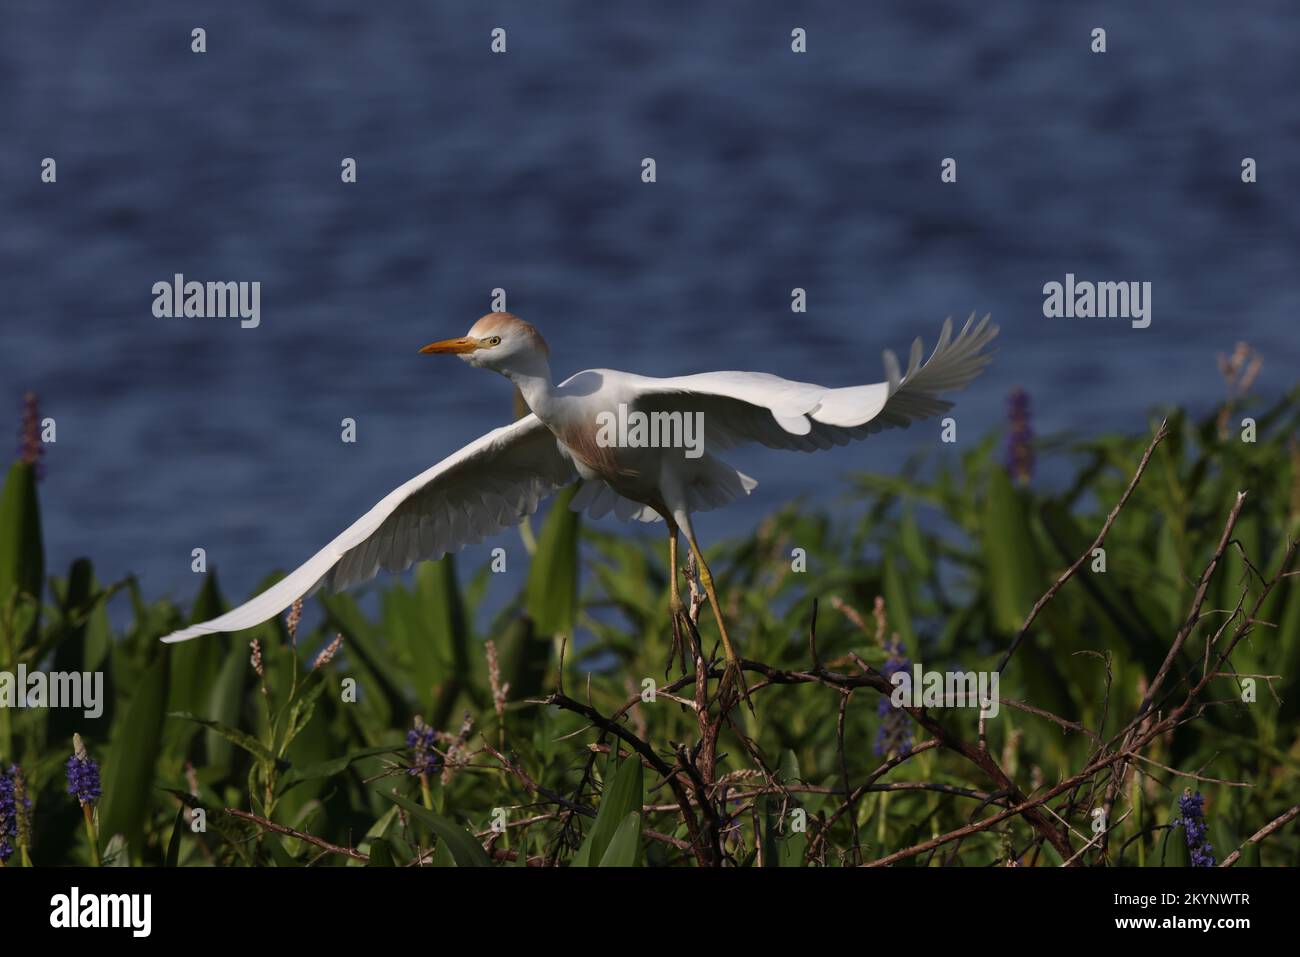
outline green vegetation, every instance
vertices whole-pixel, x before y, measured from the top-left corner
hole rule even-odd
[[[0,763],[22,766],[31,819],[22,849],[35,865],[91,863],[88,830],[64,774],[77,731],[103,773],[103,794],[92,810],[102,863],[161,865],[470,866],[488,864],[837,866],[898,856],[900,866],[1080,863],[1158,866],[1189,863],[1182,829],[1173,828],[1186,787],[1202,794],[1209,841],[1220,861],[1245,843],[1240,864],[1300,864],[1300,831],[1288,824],[1254,844],[1246,840],[1296,804],[1300,741],[1300,576],[1278,578],[1300,525],[1300,390],[1267,408],[1242,405],[1197,423],[1176,414],[1104,541],[1105,572],[1090,546],[1137,471],[1152,434],[1036,442],[1038,457],[1068,457],[1074,476],[1065,491],[1042,493],[1003,468],[997,435],[965,449],[931,452],[889,475],[863,475],[833,510],[781,509],[751,539],[718,545],[708,556],[749,674],[752,704],[719,716],[717,702],[696,693],[695,674],[663,676],[671,638],[663,544],[581,526],[562,495],[537,528],[526,587],[480,632],[487,567],[466,574],[451,558],[419,565],[408,584],[379,581],[380,614],[368,618],[351,594],[317,596],[327,620],[311,632],[284,621],[170,647],[158,637],[228,606],[212,574],[188,610],[145,599],[134,580],[103,584],[87,559],[46,580],[34,455],[10,468],[0,500],[0,670],[103,671],[108,700],[103,718],[88,722],[78,710],[0,708]],[[1038,599],[1082,555],[1082,566],[1043,607],[1001,675],[1003,705],[981,744],[976,710],[929,708],[919,720],[879,706],[891,653],[935,670],[995,670]],[[1042,804],[929,848],[925,844],[1084,775]],[[902,722],[914,751],[876,754],[881,722]],[[1189,616],[1192,623],[1144,720],[1132,722]],[[1140,738],[1202,685],[1170,731]],[[108,603],[130,603],[131,624],[110,629]],[[707,613],[697,621],[706,654],[717,640]],[[1235,423],[1251,414],[1258,441],[1243,442]],[[1099,809],[1112,830],[1088,850]],[[1141,756],[1113,760],[1125,739]],[[1197,585],[1217,553],[1202,602]],[[655,681],[655,701],[641,700],[647,679]],[[339,634],[330,661],[316,660]]]

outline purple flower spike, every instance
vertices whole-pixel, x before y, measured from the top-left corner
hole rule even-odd
[[[875,753],[881,757],[904,756],[911,752],[912,728],[911,722],[904,710],[893,707],[889,696],[883,694],[878,701],[877,712],[880,719],[874,747]],[[889,680],[895,673],[910,671],[912,663],[903,655],[899,639],[895,636],[888,645],[889,656],[882,668],[882,674]]]
[[[20,838],[26,829],[26,817],[31,807],[31,800],[22,793],[20,769],[15,766],[6,771],[0,767],[0,863],[6,863],[14,853],[18,844],[22,843]]]
[[[18,460],[23,463],[33,465],[38,479],[44,477],[44,465],[42,461],[45,451],[41,438],[41,419],[35,394],[28,391],[23,398],[22,424],[19,433]]]
[[[1193,867],[1214,867],[1216,863],[1212,847],[1208,839],[1208,826],[1205,821],[1203,812],[1204,800],[1199,792],[1194,794],[1188,789],[1180,799],[1180,816],[1174,825],[1183,827]]]
[[[75,797],[83,806],[94,806],[101,795],[100,773],[98,764],[90,758],[79,735],[74,735],[74,755],[70,757],[66,765],[66,771],[68,783],[68,793]]]
[[[1018,388],[1010,393],[1007,402],[1007,414],[1010,428],[1007,440],[1007,467],[1013,478],[1021,484],[1028,484],[1032,478],[1034,465],[1034,455],[1032,445],[1034,436],[1031,428],[1029,395],[1022,389]]]
[[[425,724],[418,715],[414,721],[414,727],[407,733],[407,746],[412,750],[412,765],[408,773],[413,776],[425,774],[430,775],[440,772],[442,767],[442,757],[435,749],[436,731]]]

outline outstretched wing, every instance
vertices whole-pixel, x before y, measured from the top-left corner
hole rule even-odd
[[[250,628],[273,617],[322,584],[336,591],[371,578],[381,569],[400,572],[420,559],[436,559],[518,523],[536,510],[541,500],[578,477],[571,463],[560,451],[553,435],[535,415],[530,414],[510,425],[491,431],[393,491],[298,569],[252,600],[212,620],[179,630],[161,640],[179,643],[202,635]]]
[[[829,448],[888,428],[909,426],[910,421],[928,418],[952,407],[940,394],[965,387],[991,360],[992,354],[983,350],[999,331],[987,315],[977,325],[973,314],[954,340],[951,319],[944,322],[939,341],[929,359],[922,363],[923,347],[919,338],[914,341],[905,374],[891,351],[884,354],[886,382],[835,389],[788,380],[767,373],[719,372],[669,378],[629,377],[628,388],[639,393],[634,407],[645,412],[702,412],[706,445],[712,449],[725,449],[755,441],[772,448],[808,451]]]

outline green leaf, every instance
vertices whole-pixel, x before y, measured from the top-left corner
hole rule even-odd
[[[3,489],[0,493],[0,601],[5,601],[14,589],[39,597],[42,592],[44,577],[44,559],[36,472],[33,466],[16,461],[10,468]]]
[[[448,819],[432,813],[422,806],[398,794],[387,793],[383,796],[391,801],[428,826],[449,850],[456,865],[460,867],[482,867],[491,866],[491,860],[477,839],[464,829]]]
[[[394,752],[400,749],[393,746],[380,746],[355,751],[343,756],[301,767],[292,767],[281,779],[282,783],[281,794],[293,787],[304,782],[332,777],[343,772],[358,760]]]
[[[115,833],[108,841],[101,856],[102,867],[129,867],[131,863],[130,858],[130,845],[121,833]]]
[[[279,754],[283,755],[288,747],[309,722],[314,714],[316,702],[325,689],[326,684],[316,671],[305,680],[314,681],[311,687],[294,701],[290,709],[289,719],[284,732],[284,738],[279,748]]]
[[[640,814],[643,803],[643,769],[638,755],[630,755],[619,763],[611,782],[607,775],[605,790],[592,828],[571,865],[577,867],[590,866],[603,860],[606,851],[625,818],[632,813]],[[615,757],[611,752],[611,765]]]
[[[1166,867],[1191,867],[1190,851],[1187,846],[1185,830],[1180,826],[1173,826],[1181,817],[1180,798],[1175,798],[1171,807],[1169,822],[1171,826],[1166,829],[1161,850],[1160,865]]]
[[[36,601],[35,614],[24,616],[21,625],[7,641],[0,641],[0,651],[7,647],[19,654],[24,647],[35,643],[38,635],[39,605],[45,575],[36,470],[33,465],[17,462],[11,466],[0,494],[0,609],[17,601],[20,595],[29,595]],[[8,748],[8,714],[0,717],[0,727],[5,733],[5,738],[0,738],[0,749],[12,755]],[[12,671],[15,661],[1,660],[0,669]]]
[[[388,836],[389,831],[398,820],[399,808],[394,806],[389,808],[371,826],[357,846],[358,851],[368,854],[371,846],[371,842],[377,838],[383,838]],[[362,862],[349,858],[344,866],[355,867],[362,866]]]
[[[429,866],[440,867],[456,867],[457,863],[449,848],[448,842],[444,841],[439,841],[428,860]]]
[[[577,490],[576,484],[554,496],[539,537],[537,551],[531,560],[526,587],[526,606],[539,634],[547,637],[559,634],[572,635],[578,604],[578,537],[579,515],[568,507]]]
[[[186,807],[182,804],[178,809],[176,814],[165,860],[165,867],[176,867],[178,863],[182,832],[185,827],[185,813]]]
[[[984,512],[984,544],[995,622],[999,630],[1012,635],[1018,630],[1038,596],[1035,592],[1041,572],[1041,563],[1029,523],[1029,515],[1023,498],[1012,485],[1006,471],[996,466],[991,472]]]
[[[899,635],[905,649],[915,660],[920,654],[916,640],[912,621],[913,613],[908,601],[906,588],[893,558],[887,554],[884,563],[884,597],[890,631]],[[890,634],[885,635],[886,642],[890,639]]]
[[[500,643],[500,658],[503,683],[509,684],[511,698],[517,700],[535,696],[542,691],[551,654],[551,642],[547,636],[538,634],[531,618],[523,617],[513,621],[508,625]]]
[[[207,801],[180,789],[165,787],[160,789],[174,797],[191,810],[207,809],[207,825],[210,833],[215,833],[246,866],[252,866],[256,863],[250,853],[250,836],[258,831],[256,826],[229,814],[221,807],[218,799],[212,798]]]
[[[104,781],[100,836],[101,842],[121,833],[129,846],[139,852],[143,845],[143,824],[152,806],[151,800],[160,748],[166,703],[168,695],[169,655],[165,650],[157,653],[157,657],[133,689],[127,709],[115,729],[104,765]]]
[[[637,811],[627,814],[620,823],[599,863],[599,867],[630,867],[639,866],[641,855],[641,812]]]
[[[78,623],[69,623],[65,634],[55,650],[53,672],[71,673],[98,670],[88,666],[86,651],[87,634],[89,622],[83,619]],[[84,559],[77,559],[69,570],[66,587],[59,602],[65,618],[72,617],[73,609],[83,608],[91,603],[95,594],[94,575],[90,562]],[[56,740],[67,740],[77,731],[84,718],[82,713],[73,709],[52,709],[47,727],[49,737]],[[106,715],[109,701],[105,700],[103,704]],[[110,689],[105,688],[105,698],[110,697]]]
[[[276,764],[276,758],[261,742],[247,733],[223,723],[199,717],[188,712],[172,712],[168,716],[195,722],[216,733],[247,752],[259,761],[269,766]]]
[[[392,867],[396,865],[391,847],[385,838],[380,837],[372,840],[370,848],[368,867]]]
[[[214,675],[220,672],[223,662],[224,644],[216,638],[210,637],[203,640],[174,645],[170,650],[171,670],[168,708],[169,712],[196,712],[202,710],[209,700]],[[222,613],[224,606],[217,585],[215,572],[205,576],[189,617],[190,624],[206,621]],[[173,722],[164,733],[169,753],[182,755],[192,739],[201,729]]]
[[[987,494],[983,509],[983,564],[990,594],[989,611],[995,628],[1006,636],[1015,635],[1042,592],[1045,564],[1032,530],[1028,496],[1013,487],[1005,469],[995,465],[990,471]],[[1049,603],[1018,653],[1017,673],[1023,678],[1030,700],[1057,713],[1075,709],[1072,693],[1074,687],[1063,677],[1059,655],[1074,650],[1069,632],[1075,625],[1068,618],[1059,614],[1054,603]]]
[[[794,792],[787,806],[787,813],[782,825],[782,834],[776,839],[776,854],[770,855],[772,865],[783,867],[803,867],[807,843],[807,836],[805,832],[795,832],[792,828],[792,813],[803,805],[799,793]],[[803,783],[798,758],[792,749],[783,749],[778,769],[778,776],[781,782],[787,786]],[[781,803],[777,798],[770,798],[773,811],[778,813]]]
[[[930,548],[926,544],[912,506],[904,507],[899,529],[899,541],[905,555],[919,577],[926,580],[930,577],[933,562]]]
[[[438,561],[420,563],[416,569],[415,592],[409,613],[399,618],[400,626],[392,635],[395,642],[404,645],[412,663],[412,676],[418,701],[431,706],[425,713],[432,726],[439,727],[448,722],[457,698],[470,679],[470,645],[472,637],[465,611],[453,557],[449,555]]]
[[[355,674],[359,686],[367,690],[361,707],[372,712],[375,718],[385,724],[391,724],[408,711],[402,688],[403,683],[400,670],[392,664],[392,650],[380,631],[368,622],[351,596],[345,593],[327,594],[321,593],[320,600],[328,614],[328,620],[333,629],[343,634],[351,671]]]
[[[206,712],[217,725],[234,726],[239,718],[245,688],[253,672],[248,666],[247,656],[234,651],[229,638],[212,636],[208,639],[222,649],[223,657],[220,668],[211,684],[208,694]],[[230,741],[211,727],[204,731],[204,750],[207,756],[207,764],[215,772],[222,776],[230,772],[235,748]]]

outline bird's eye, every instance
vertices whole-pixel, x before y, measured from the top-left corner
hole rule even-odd
[[[492,336],[487,341],[488,346],[495,346],[500,344],[501,340],[501,336]]]

